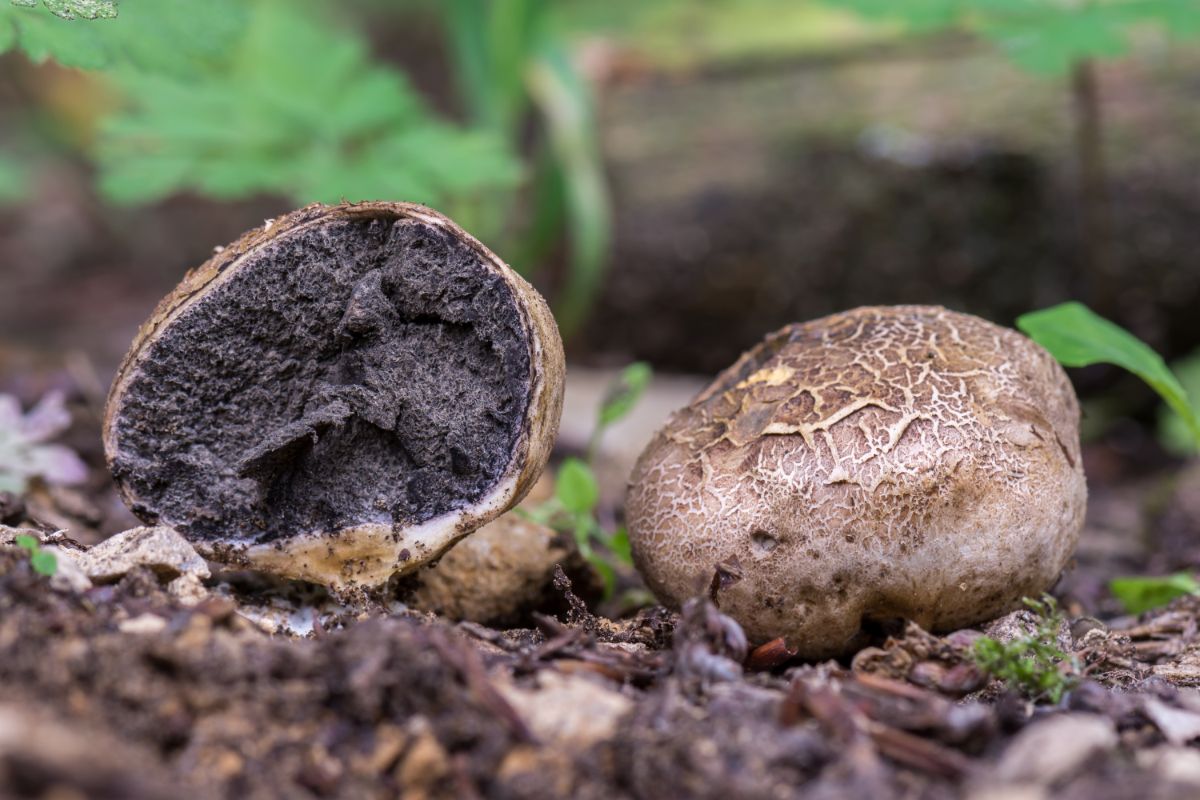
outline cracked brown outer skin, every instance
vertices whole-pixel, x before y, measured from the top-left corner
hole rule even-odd
[[[436,558],[458,540],[517,504],[536,482],[550,456],[561,415],[566,360],[555,320],[541,295],[489,249],[445,216],[420,204],[376,201],[330,206],[315,203],[252,229],[190,273],[162,300],[138,332],[114,379],[107,401],[103,429],[106,457],[110,470],[120,447],[115,426],[123,405],[123,394],[149,349],[146,345],[162,334],[181,313],[207,289],[234,274],[246,256],[282,236],[341,218],[413,219],[445,229],[470,246],[480,256],[482,263],[504,278],[515,294],[529,348],[531,397],[508,465],[491,492],[451,519],[441,517],[416,527],[419,531],[396,530],[391,526],[370,524],[317,534],[307,533],[267,545],[254,545],[238,540],[196,544],[203,554],[215,560],[320,583],[341,591],[379,586],[395,574],[409,572]],[[128,486],[117,483],[124,502],[132,508],[137,503]],[[162,518],[157,522],[169,525],[180,522]]]
[[[865,307],[781,329],[747,353],[667,423],[644,451],[633,472],[628,499],[628,521],[635,563],[659,599],[676,608],[711,576],[716,563],[736,557],[745,577],[719,594],[721,610],[738,620],[755,643],[782,636],[808,660],[839,656],[861,644],[863,620],[910,619],[933,631],[948,631],[996,617],[1052,586],[1075,548],[1083,523],[1087,491],[1080,457],[1078,401],[1064,371],[1045,350],[1020,334],[972,316],[928,306]]]

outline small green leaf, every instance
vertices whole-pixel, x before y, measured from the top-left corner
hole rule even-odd
[[[21,534],[15,537],[15,542],[17,546],[32,553],[40,549],[40,543],[36,538],[30,535]]]
[[[1200,442],[1200,418],[1191,403],[1184,388],[1159,355],[1147,345],[1119,326],[1097,315],[1081,303],[1070,302],[1023,315],[1017,319],[1017,326],[1065,366],[1080,367],[1100,363],[1113,364],[1134,373],[1160,394],[1172,409],[1184,419],[1195,438]]]
[[[608,427],[626,416],[633,408],[649,383],[652,376],[652,368],[646,362],[635,362],[624,369],[609,388],[598,414],[598,424],[600,428]]]
[[[1180,572],[1168,576],[1154,577],[1125,577],[1113,579],[1109,585],[1110,591],[1122,604],[1128,613],[1139,614],[1151,609],[1163,606],[1179,596],[1200,594],[1200,584],[1191,573]]]
[[[628,565],[632,565],[631,547],[628,534],[628,529],[624,526],[620,526],[613,534],[608,541],[608,546],[618,560],[622,563]]]
[[[11,203],[22,199],[28,191],[28,177],[26,168],[14,157],[6,153],[0,153],[0,205]],[[1,53],[4,47],[0,47]]]
[[[615,591],[617,575],[614,566],[602,556],[598,554],[593,554],[587,557],[587,559],[591,565],[600,575],[604,585],[604,599],[609,599],[614,595]]]
[[[557,474],[556,489],[556,496],[567,511],[577,514],[588,514],[595,508],[599,498],[599,489],[594,475],[590,467],[579,458],[569,458],[564,461]]]
[[[43,550],[39,550],[31,554],[30,561],[31,565],[35,572],[44,576],[51,577],[57,573],[57,560],[55,554]]]

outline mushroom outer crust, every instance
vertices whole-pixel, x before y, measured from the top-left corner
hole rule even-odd
[[[645,450],[632,472],[627,511],[634,561],[656,596],[676,608],[712,575],[714,565],[736,557],[744,578],[720,593],[721,610],[738,620],[754,643],[782,636],[807,659],[842,656],[861,644],[864,622],[909,619],[932,631],[948,631],[994,618],[1053,585],[1075,548],[1083,523],[1087,495],[1078,436],[1079,405],[1065,372],[1044,349],[1020,334],[976,317],[930,306],[866,307],[786,327],[769,336],[725,371],[687,407],[674,414]]]
[[[479,501],[414,526],[398,529],[392,525],[372,523],[332,531],[299,533],[283,540],[257,545],[238,540],[193,543],[203,555],[218,561],[324,584],[336,590],[377,587],[394,575],[406,573],[437,558],[454,543],[517,504],[535,484],[551,453],[561,416],[565,366],[563,347],[555,320],[541,295],[496,255],[450,219],[428,207],[412,203],[377,201],[333,205],[313,204],[265,223],[214,254],[207,262],[192,270],[160,304],[139,330],[116,375],[108,397],[102,430],[106,459],[111,470],[120,450],[117,429],[124,393],[150,350],[148,345],[209,288],[233,276],[249,256],[283,236],[341,219],[410,219],[446,230],[477,253],[484,267],[500,275],[513,291],[529,347],[529,400],[510,459],[498,481]],[[127,485],[117,481],[124,502],[134,510],[142,506]],[[155,518],[163,524],[177,524],[181,521]]]

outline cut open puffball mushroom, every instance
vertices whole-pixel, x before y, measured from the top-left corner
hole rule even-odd
[[[713,574],[714,564],[737,558],[743,579],[720,593],[721,610],[738,620],[755,643],[782,636],[807,659],[837,656],[854,649],[872,624],[907,618],[933,631],[947,631],[996,617],[1052,586],[1075,548],[1084,517],[1086,490],[1080,455],[1078,402],[1066,374],[1045,350],[1013,330],[935,306],[867,307],[784,328],[753,348],[667,423],[643,453],[632,474],[627,518],[635,562],[657,597],[676,608]]]
[[[548,459],[560,418],[564,365],[561,341],[552,316],[538,293],[485,247],[445,217],[421,205],[375,202],[307,207],[250,232],[187,276],[142,327],[113,384],[105,414],[104,439],[109,466],[128,505],[147,523],[173,526],[208,557],[342,588],[376,585],[433,559],[458,539],[516,504],[533,485]]]

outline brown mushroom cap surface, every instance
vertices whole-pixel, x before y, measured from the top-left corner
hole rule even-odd
[[[861,643],[864,626],[903,617],[934,631],[948,631],[996,617],[1052,586],[1074,550],[1083,522],[1087,491],[1080,458],[1078,402],[1066,374],[1045,350],[1013,330],[936,306],[865,307],[783,328],[752,349],[666,424],[642,454],[632,474],[627,511],[634,562],[661,601],[677,607],[713,573],[714,564],[736,557],[744,578],[720,593],[721,610],[738,620],[755,643],[782,636],[807,659],[841,656]]]
[[[537,480],[553,444],[561,411],[564,365],[561,341],[548,307],[533,288],[475,239],[434,210],[413,204],[377,202],[307,207],[251,231],[194,271],[163,301],[139,332],[115,379],[105,411],[104,440],[109,465],[126,502],[144,521],[175,527],[207,556],[342,588],[374,585],[430,561],[457,540],[517,503]]]

